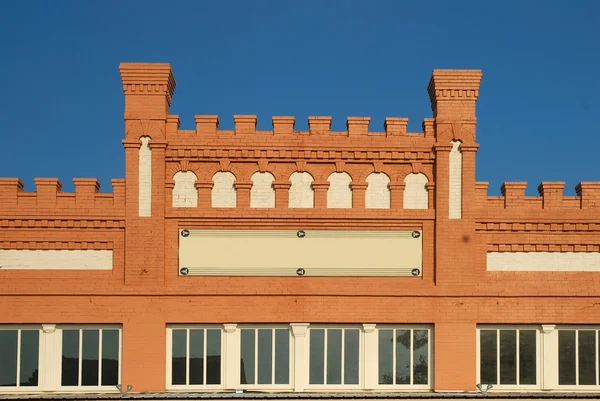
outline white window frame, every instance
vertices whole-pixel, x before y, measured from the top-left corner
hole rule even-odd
[[[310,390],[363,390],[365,381],[364,362],[364,335],[362,325],[334,324],[311,324],[308,328],[305,354],[306,362],[306,389]],[[358,366],[358,384],[310,384],[310,360],[311,334],[312,330],[325,330],[324,343],[324,381],[327,381],[327,331],[333,329],[344,329],[358,330],[359,335]],[[344,361],[345,341],[344,332],[342,332],[341,374],[342,382],[344,374]]]
[[[477,383],[481,383],[481,377],[480,373],[481,365],[481,350],[480,331],[486,331],[495,330],[497,337],[497,347],[496,354],[497,362],[496,375],[497,383],[493,385],[492,391],[515,391],[513,390],[523,391],[540,390],[542,387],[542,375],[543,359],[541,341],[541,329],[540,325],[491,325],[483,324],[477,326],[476,335],[476,379]],[[504,384],[499,384],[500,366],[500,342],[499,340],[500,330],[511,330],[515,331],[526,330],[531,330],[535,331],[536,339],[536,385]],[[517,360],[516,372],[518,381],[520,368],[519,357],[519,336],[517,332],[516,360]],[[483,387],[488,383],[482,383]]]
[[[225,388],[225,363],[226,359],[225,354],[226,349],[223,325],[199,324],[168,324],[166,330],[167,334],[166,339],[166,345],[167,349],[166,356],[166,390],[189,390],[193,389],[202,390],[221,390]],[[220,374],[220,384],[190,384],[176,385],[172,384],[172,360],[173,330],[187,330],[186,343],[186,381],[189,381],[189,354],[190,350],[189,343],[190,338],[189,334],[189,330],[199,330],[197,329],[210,330],[219,330],[220,334],[221,353]],[[206,348],[207,344],[205,340],[204,347],[205,352],[204,361],[205,368],[204,375],[206,378]],[[206,340],[206,330],[205,332],[205,338]]]
[[[557,325],[555,329],[556,333],[556,390],[565,391],[575,391],[579,392],[592,391],[598,391],[600,388],[600,363],[599,359],[600,353],[600,342],[599,344],[600,336],[600,326],[596,325]],[[589,385],[571,384],[561,385],[559,377],[559,345],[558,336],[560,331],[572,331],[576,330],[575,342],[576,346],[575,359],[576,380],[579,381],[579,355],[578,344],[579,340],[578,331],[595,331],[596,337],[596,375],[597,385]]]
[[[110,385],[84,386],[80,385],[76,386],[62,386],[62,349],[63,331],[68,330],[79,330],[79,369],[78,367],[79,382],[81,382],[82,368],[82,352],[83,348],[82,340],[83,330],[118,330],[119,335],[118,362],[118,384],[122,383],[122,361],[123,357],[122,348],[122,325],[115,325],[109,324],[105,325],[87,324],[66,324],[57,326],[56,331],[58,335],[57,342],[57,346],[58,370],[56,376],[56,388],[64,392],[91,392],[95,391],[110,392],[119,392],[115,385]],[[101,360],[100,356],[102,351],[101,336],[99,332],[99,384],[101,377]]]
[[[13,331],[18,330],[17,355],[17,363],[16,367],[17,371],[17,379],[16,386],[0,386],[0,394],[7,393],[36,393],[42,391],[43,370],[45,355],[45,350],[42,349],[44,343],[42,340],[43,333],[41,325],[29,324],[0,324],[0,330],[9,331]],[[20,386],[20,354],[21,334],[21,330],[38,330],[38,386]]]
[[[433,352],[433,345],[434,341],[433,336],[433,325],[396,325],[378,324],[376,327],[376,341],[377,347],[375,350],[377,353],[375,371],[376,369],[376,380],[375,384],[378,389],[410,391],[416,391],[431,390],[433,387],[433,375],[434,371],[433,366],[434,361]],[[413,344],[413,330],[426,330],[428,333],[428,384],[379,384],[379,360],[378,356],[379,346],[379,330],[394,330],[394,334],[396,330],[411,330],[410,365],[410,371],[411,383],[413,380],[413,359],[414,355]],[[396,340],[393,343],[393,367],[395,376],[396,364]]]
[[[255,384],[240,384],[238,388],[250,390],[256,389],[275,390],[292,390],[294,387],[294,369],[295,365],[294,352],[294,339],[292,333],[292,329],[289,324],[257,324],[253,325],[245,324],[241,324],[236,327],[240,332],[239,350],[241,355],[241,331],[245,329],[250,329],[255,330]],[[288,330],[289,340],[289,384],[257,384],[258,372],[258,329],[269,329],[273,331],[272,348],[272,359],[273,363],[272,368],[272,380],[274,383],[275,373],[275,341],[274,330],[279,329],[284,329]],[[241,379],[241,357],[240,359],[240,363],[237,364],[238,377]]]

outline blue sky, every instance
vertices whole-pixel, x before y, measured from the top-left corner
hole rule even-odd
[[[259,129],[270,129],[271,115],[295,115],[298,129],[306,128],[308,115],[332,115],[332,130],[344,130],[346,116],[370,116],[372,131],[381,131],[385,116],[409,117],[409,131],[420,131],[422,119],[431,115],[426,88],[432,68],[480,68],[484,72],[478,105],[478,127],[477,180],[490,182],[490,195],[498,194],[503,181],[529,181],[528,194],[535,195],[540,181],[566,181],[566,194],[574,194],[573,187],[580,181],[599,181],[600,109],[600,1],[402,1],[398,0],[236,1],[115,1],[0,1],[0,76],[4,77],[0,99],[1,139],[0,177],[20,177],[29,191],[34,190],[33,177],[59,177],[65,191],[72,191],[72,177],[98,177],[104,191],[111,191],[110,178],[124,177],[123,124],[123,94],[117,65],[123,61],[170,62],[178,84],[170,112],[180,115],[183,129],[194,129],[194,114],[219,114],[223,130],[233,128],[233,114],[257,114]]]

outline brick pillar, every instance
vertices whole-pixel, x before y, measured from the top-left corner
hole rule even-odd
[[[237,208],[250,208],[250,191],[252,187],[253,183],[251,182],[234,182],[234,186],[237,192]]]
[[[457,391],[474,390],[476,382],[476,323],[458,323],[444,322],[435,324],[434,348],[435,350],[435,362],[434,367],[435,371],[434,390],[453,390]]]
[[[365,199],[366,195],[366,190],[369,184],[365,183],[350,183],[350,187],[352,190],[352,208],[359,210],[364,210],[366,201]]]
[[[406,184],[404,183],[390,183],[389,186],[390,192],[391,210],[399,210],[403,209],[403,202],[404,192]]]
[[[317,183],[313,182],[312,187],[314,191],[314,205],[315,209],[327,209],[327,192],[329,188],[329,182]]]
[[[485,254],[477,251],[475,237],[475,225],[474,214],[477,207],[475,193],[475,152],[478,146],[476,142],[476,104],[479,94],[479,87],[482,74],[480,70],[434,70],[430,80],[428,88],[434,119],[435,145],[434,143],[435,161],[434,171],[435,183],[435,206],[436,210],[435,231],[435,280],[438,285],[457,285],[466,280],[475,279],[486,272],[479,269],[473,269],[472,266],[485,266],[485,261],[473,260],[480,257],[485,258]]]
[[[281,209],[287,209],[289,206],[289,190],[292,184],[288,181],[289,182],[274,182],[273,187],[275,190],[275,207]]]
[[[198,207],[202,209],[210,209],[212,206],[212,189],[214,186],[214,181],[205,182],[199,181],[195,181],[195,186],[197,190],[198,194]]]
[[[120,68],[125,98],[125,137],[124,144],[126,156],[125,164],[126,192],[125,240],[127,252],[125,262],[125,282],[132,285],[147,284],[156,284],[164,281],[165,232],[164,223],[165,204],[172,199],[166,199],[165,176],[166,132],[170,106],[175,87],[175,80],[169,64],[135,63],[121,63]]]

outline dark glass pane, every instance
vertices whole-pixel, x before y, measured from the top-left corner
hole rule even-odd
[[[579,385],[596,385],[596,335],[595,331],[587,331],[579,331],[578,334],[579,375]]]
[[[289,369],[290,361],[289,350],[290,344],[289,340],[290,334],[288,329],[277,329],[275,332],[275,384],[289,384],[289,379],[290,373]]]
[[[480,330],[480,381],[484,384],[497,384],[497,330]]]
[[[359,384],[359,330],[354,329],[348,330],[347,328],[344,332],[345,337],[344,340],[344,385]]]
[[[393,330],[379,330],[378,339],[378,368],[379,384],[385,385],[386,384],[394,384],[393,379]]]
[[[533,330],[521,330],[519,333],[519,385],[536,385],[537,368],[536,332]]]
[[[21,344],[20,367],[20,386],[38,386],[38,373],[39,351],[39,330],[21,330]],[[0,361],[2,361],[1,356]]]
[[[272,384],[273,360],[273,346],[272,329],[258,329],[258,384]]]
[[[411,336],[411,330],[396,330],[396,384],[410,384],[410,369],[411,371],[410,362]]]
[[[204,384],[204,329],[189,330],[190,340],[189,345],[190,349],[189,354],[189,384]]]
[[[516,384],[516,330],[500,330],[500,384]]]
[[[99,366],[99,330],[83,330],[83,335],[82,340],[83,344],[82,355],[82,386],[98,386]]]
[[[112,330],[108,329],[106,330],[102,330],[102,362],[101,385],[106,386],[114,386],[119,383],[119,330]]]
[[[184,329],[172,330],[172,385],[186,385],[186,365],[187,343],[187,330]]]
[[[573,330],[559,330],[559,375],[559,385],[576,385],[576,373],[575,375],[576,361],[575,338],[576,332]]]
[[[311,329],[310,332],[309,367],[309,384],[324,384],[324,329]]]
[[[329,329],[327,332],[327,384],[341,384],[341,367],[342,345],[342,329]]]
[[[79,330],[64,330],[62,337],[62,363],[61,382],[62,386],[78,386],[79,366]]]
[[[413,330],[413,384],[428,384],[428,330]]]
[[[241,329],[241,384],[255,384],[255,329]]]
[[[17,376],[18,330],[0,330],[0,386],[16,386]]]
[[[207,356],[206,379],[207,384],[221,384],[221,330],[215,329],[209,329],[207,332]]]

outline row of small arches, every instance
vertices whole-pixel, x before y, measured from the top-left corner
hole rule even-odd
[[[222,171],[217,173],[212,177],[213,185],[211,192],[211,208],[235,208],[237,204],[237,192],[235,186],[236,177],[232,172]],[[289,178],[290,185],[288,203],[288,208],[314,208],[314,190],[312,186],[314,178],[309,172],[294,172]],[[391,205],[389,184],[391,179],[384,173],[371,173],[366,179],[367,186],[365,194],[365,208],[374,209],[389,209]],[[252,185],[250,191],[250,207],[257,208],[275,208],[275,189],[273,185],[275,178],[270,172],[256,172],[251,177]],[[429,204],[427,186],[428,178],[423,173],[411,173],[404,178],[405,185],[403,197],[403,204],[405,209],[427,209]],[[345,172],[335,172],[328,177],[329,187],[327,191],[327,208],[352,208],[352,201],[351,176]],[[198,201],[198,194],[195,184],[197,177],[192,171],[178,171],[173,178],[175,183],[172,194],[172,201],[173,207],[197,207]]]

